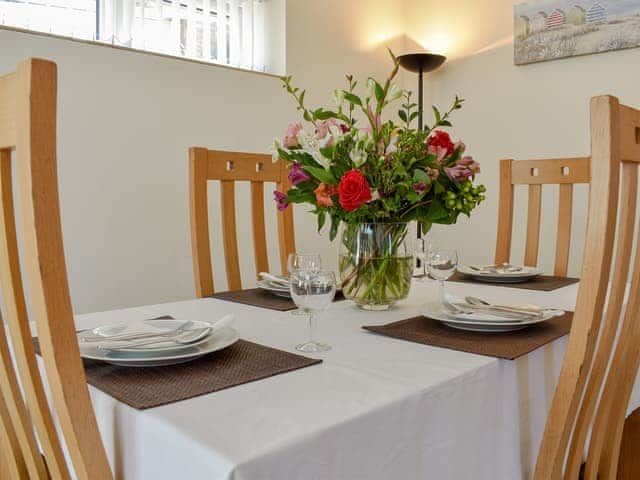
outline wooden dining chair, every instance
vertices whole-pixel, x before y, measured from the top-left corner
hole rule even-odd
[[[61,229],[57,179],[56,149],[57,72],[55,63],[32,58],[20,64],[15,72],[0,77],[0,283],[4,317],[0,322],[0,435],[2,469],[13,479],[69,479],[71,466],[77,479],[95,480],[111,479],[112,475],[98,429],[79,352],[68,285]],[[35,323],[50,393],[51,406],[47,400],[30,330],[30,320]],[[30,298],[25,298],[16,228],[16,217],[21,225],[22,253]],[[20,209],[15,210],[12,175],[15,162],[16,186]],[[65,450],[71,459],[71,465],[67,465],[64,455]]]
[[[575,184],[590,183],[590,158],[566,158],[561,159],[519,160],[508,159],[500,161],[500,181],[498,227],[495,256],[495,265],[511,262],[511,251],[514,205],[514,194],[516,185],[528,185],[528,206],[524,266],[537,266],[538,261],[542,199],[542,185],[559,184],[559,205],[556,241],[554,275],[566,277],[569,260],[572,220],[573,188]]]
[[[632,255],[637,217],[638,171],[640,163],[640,111],[620,104],[616,97],[600,96],[591,100],[591,177],[588,222],[576,308],[560,375],[546,424],[535,471],[535,480],[578,479],[586,447],[588,452],[583,474],[585,480],[616,480],[622,434],[632,389],[636,380],[640,360],[640,249]],[[625,301],[625,290],[630,279],[629,297]]]
[[[285,192],[289,185],[287,176],[288,172],[284,161],[273,162],[271,155],[220,151],[192,146],[189,150],[190,166],[190,208],[192,253],[197,297],[211,296],[214,292],[214,282],[210,248],[207,183],[211,181],[219,181],[221,192],[221,212],[223,244],[228,288],[232,290],[242,289],[238,252],[236,218],[235,183],[243,181],[250,182],[251,192],[251,218],[253,229],[254,258],[256,273],[269,271],[264,210],[264,184],[268,182],[275,183],[275,188]],[[278,213],[278,230],[281,267],[285,273],[288,254],[295,252],[295,243],[292,207]]]

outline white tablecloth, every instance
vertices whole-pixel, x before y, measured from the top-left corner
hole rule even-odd
[[[135,480],[285,480],[464,479],[511,480],[530,477],[566,344],[566,337],[513,362],[422,345],[369,333],[360,328],[367,324],[382,324],[416,315],[422,302],[435,294],[435,283],[415,283],[409,299],[387,313],[358,311],[350,302],[337,302],[320,318],[318,337],[334,346],[331,351],[320,355],[322,364],[150,410],[136,411],[92,387],[91,393],[104,441],[118,479]],[[213,320],[228,312],[236,313],[236,327],[242,338],[289,351],[308,334],[304,317],[210,299],[196,300],[78,316],[79,329],[103,323],[171,315],[182,319]],[[470,293],[492,300],[532,303],[573,310],[578,285],[546,292],[448,283],[450,293]],[[630,411],[640,404],[635,391]]]

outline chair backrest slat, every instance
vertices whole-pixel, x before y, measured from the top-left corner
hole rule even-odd
[[[208,222],[207,189],[207,181],[219,181],[221,186],[221,211],[223,243],[228,287],[232,290],[242,289],[242,285],[238,253],[235,188],[235,182],[250,182],[251,196],[251,218],[253,225],[253,239],[256,273],[269,270],[264,209],[264,183],[274,183],[278,190],[285,192],[288,187],[287,169],[283,161],[273,162],[270,155],[209,150],[197,146],[189,149],[190,163],[190,200],[192,248],[197,297],[211,296],[214,292],[213,268],[211,263],[210,236]],[[292,209],[288,208],[285,212],[278,212],[278,230],[281,265],[285,272],[287,255],[295,251],[295,244]]]
[[[620,108],[621,134],[621,156],[622,160],[627,161],[640,162],[640,113],[638,110],[625,106],[621,106]]]
[[[196,295],[201,298],[214,294],[214,280],[211,259],[208,214],[207,174],[208,158],[208,153],[206,149],[198,148],[193,148],[189,150],[190,213],[192,256],[196,290]]]
[[[554,275],[566,276],[568,269],[572,223],[573,185],[590,182],[590,159],[583,157],[531,160],[500,160],[500,183],[498,224],[495,257],[496,265],[511,261],[511,250],[515,185],[528,185],[527,227],[525,245],[524,264],[528,266],[538,266],[543,185],[552,184],[559,184],[559,206],[554,267]]]
[[[30,331],[19,259],[14,212],[11,160],[9,156],[4,156],[0,163],[0,200],[2,204],[0,210],[0,284],[2,288],[7,323],[11,336],[15,360],[28,404],[37,407],[30,409],[32,420],[47,461],[48,469],[55,478],[69,478],[69,473],[49,408],[38,366]],[[34,458],[40,455],[37,447],[30,454]],[[16,404],[21,400],[14,398]],[[28,447],[33,449],[34,445]]]
[[[632,252],[637,211],[638,171],[637,165],[625,162],[622,166],[622,180],[620,198],[625,199],[620,205],[620,213],[618,223],[618,229],[619,233],[616,246],[615,260],[608,305],[598,349],[595,356],[589,380],[579,412],[572,438],[567,465],[567,478],[579,473],[583,456],[582,448],[589,433],[607,369],[613,349],[620,317],[621,316],[631,263],[629,259]],[[602,448],[597,446],[601,440],[602,428],[595,428],[591,437],[591,448]],[[601,415],[600,420],[606,420],[607,415]],[[604,404],[609,402],[605,399]]]
[[[295,252],[295,238],[293,212],[293,208],[290,207],[279,213],[278,218],[278,233],[280,248],[281,272],[287,272],[287,264],[288,254]],[[279,164],[280,172],[279,180],[276,184],[276,189],[282,192],[286,192],[290,185],[287,175],[287,166],[285,162],[280,160]]]
[[[571,236],[573,204],[573,184],[559,184],[559,201],[555,258],[554,271],[554,275],[563,276],[567,275],[569,259]]]
[[[513,223],[514,201],[514,185],[512,179],[512,170],[511,166],[513,159],[500,160],[499,199],[498,223],[496,248],[495,257],[495,263],[498,264],[508,263],[511,255],[512,231]]]
[[[222,221],[223,227],[222,231],[224,248],[225,262],[228,285],[229,290],[238,290],[242,288],[238,251],[236,219],[235,190],[235,181],[224,180],[220,182],[221,184],[221,197]]]
[[[524,265],[529,266],[536,266],[538,261],[541,216],[542,196],[541,197],[542,189],[540,184],[531,184],[528,188],[528,201],[527,220],[526,241],[525,246]]]
[[[16,79],[17,75],[14,72],[0,77],[0,150],[14,147],[16,144],[16,91]]]
[[[640,248],[640,231],[634,240],[638,210],[637,201],[640,166],[637,159],[629,155],[628,132],[633,131],[640,112],[621,105],[615,97],[601,96],[591,100],[591,180],[589,198],[589,213],[580,284],[574,317],[562,368],[547,421],[536,467],[535,480],[579,479],[587,438],[590,438],[583,475],[584,480],[616,480],[624,424],[631,394],[640,366]],[[625,301],[629,277],[631,281]],[[615,243],[615,259],[612,254]]]
[[[3,370],[1,382],[5,408],[2,413],[3,431],[14,432],[22,459],[14,458],[14,465],[24,462],[30,478],[71,478],[62,450],[63,443],[71,460],[76,479],[112,479],[111,473],[93,411],[77,341],[69,291],[62,239],[57,179],[56,146],[57,80],[56,64],[34,59],[21,63],[14,75],[0,79],[0,143],[3,149],[0,159],[0,279],[9,335],[5,334],[4,325],[0,330],[0,366]],[[52,404],[47,402],[32,340],[22,280],[15,222],[15,214],[20,214],[22,246],[25,272],[29,285],[29,301],[36,327]],[[7,148],[15,149],[15,161],[20,210],[16,213],[13,200],[11,158]],[[53,410],[64,439],[59,438],[51,416]],[[8,357],[9,341],[13,348],[14,362]],[[19,376],[23,394],[17,386]]]
[[[10,419],[10,414],[2,394],[0,394],[0,478],[20,480],[29,478],[29,472],[26,466],[15,430],[10,422],[5,422],[4,419]],[[38,479],[38,471],[34,469],[34,474],[32,478]],[[47,473],[45,469],[43,473]]]
[[[267,250],[265,219],[264,210],[264,183],[253,181],[251,184],[251,204],[254,246],[254,257],[257,277],[260,272],[269,272],[269,266]]]

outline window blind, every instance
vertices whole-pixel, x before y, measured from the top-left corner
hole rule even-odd
[[[261,71],[265,71],[265,21],[264,0],[0,0],[0,23],[8,26],[150,51]]]

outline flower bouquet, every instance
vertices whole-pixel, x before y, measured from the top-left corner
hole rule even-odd
[[[442,127],[451,127],[450,114],[462,107],[464,100],[457,97],[446,113],[433,106],[434,124],[419,131],[411,126],[418,115],[417,106],[411,99],[411,92],[405,91],[394,83],[400,65],[392,52],[393,70],[382,84],[369,77],[362,95],[357,94],[358,82],[350,75],[346,76],[346,88],[334,90],[335,109],[309,108],[305,102],[305,91],[293,86],[291,76],[283,77],[284,88],[295,100],[303,118],[310,128],[306,129],[300,122],[289,126],[283,139],[275,142],[274,158],[288,162],[291,187],[287,192],[274,191],[278,208],[283,211],[292,203],[306,203],[312,205],[320,231],[329,219],[329,234],[331,241],[336,238],[340,224],[344,224],[340,253],[339,265],[344,295],[364,308],[384,309],[408,295],[413,267],[413,256],[405,244],[409,222],[417,220],[427,232],[433,224],[454,224],[460,214],[468,215],[484,198],[485,186],[474,184],[475,175],[480,171],[479,164],[465,153],[465,145],[461,142],[454,143]],[[399,101],[398,122],[382,117],[391,105]]]

